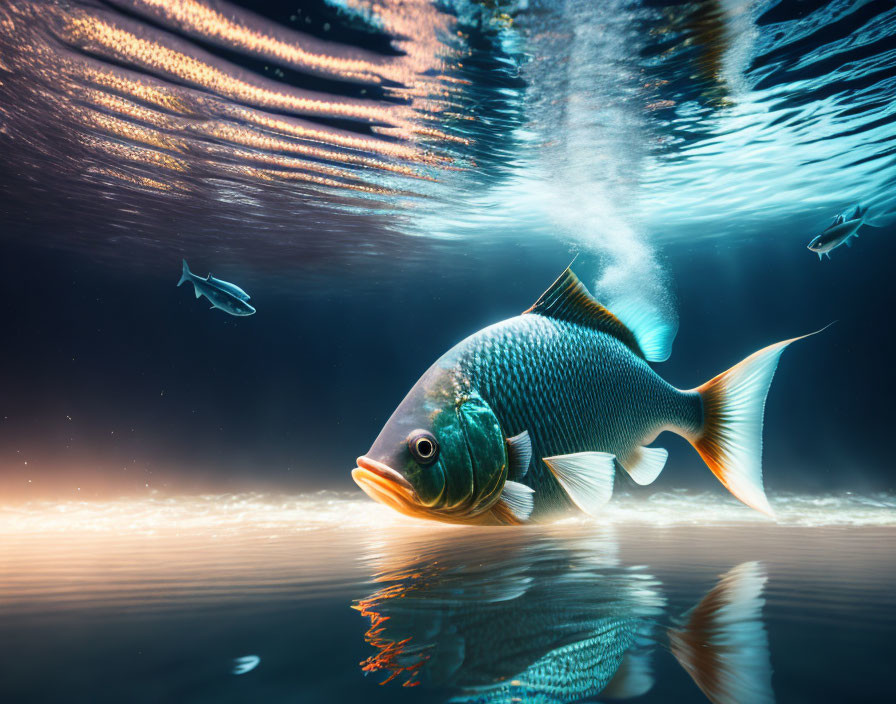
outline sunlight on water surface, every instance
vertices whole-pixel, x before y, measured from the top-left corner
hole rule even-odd
[[[146,498],[103,501],[38,501],[0,508],[0,535],[31,534],[77,531],[92,533],[170,534],[227,536],[247,531],[270,531],[272,535],[315,530],[402,526],[427,526],[433,530],[450,529],[442,524],[409,518],[354,494],[321,491],[315,494],[288,496],[249,493],[245,494]],[[726,496],[713,493],[678,492],[645,498],[618,495],[606,508],[601,519],[572,517],[559,520],[554,525],[611,526],[631,523],[662,526],[717,525],[770,525],[768,519]],[[847,493],[826,495],[781,494],[770,499],[780,526],[896,526],[896,497],[886,493],[865,496]]]
[[[19,2],[0,9],[0,157],[10,170],[6,186],[29,201],[46,193],[46,179],[58,175],[53,191],[60,204],[42,210],[68,227],[67,246],[97,242],[97,224],[129,241],[172,246],[168,211],[175,206],[181,214],[181,237],[226,243],[268,263],[283,244],[297,241],[339,257],[345,243],[365,245],[357,254],[402,253],[393,237],[404,237],[405,247],[446,239],[560,238],[605,256],[630,283],[655,269],[654,242],[769,235],[770,224],[801,216],[819,223],[858,200],[886,212],[896,174],[890,127],[896,90],[892,46],[896,9],[885,3],[833,3],[810,10],[769,0],[656,4],[622,0],[597,3],[330,0],[302,13],[270,7],[265,17],[225,2],[121,0],[101,5],[74,0],[66,3]]]

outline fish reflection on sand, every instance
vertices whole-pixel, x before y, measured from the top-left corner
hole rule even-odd
[[[424,551],[411,545],[406,554],[377,556],[381,588],[353,606],[371,621],[364,638],[377,651],[360,665],[365,672],[384,674],[383,685],[397,680],[404,686],[428,685],[449,690],[451,702],[467,704],[530,701],[559,704],[600,697],[621,699],[639,697],[653,688],[652,651],[667,643],[659,628],[666,604],[658,582],[643,570],[618,566],[611,537],[535,541],[521,537],[490,541],[481,537],[462,541],[451,540]],[[711,701],[717,704],[764,704],[773,702],[767,637],[761,621],[762,591],[766,579],[759,563],[744,563],[730,570],[706,596],[667,633],[672,654]]]

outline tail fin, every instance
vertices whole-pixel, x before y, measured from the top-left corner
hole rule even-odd
[[[755,562],[747,562],[730,569],[696,607],[683,616],[679,625],[668,631],[670,649],[675,657],[713,704],[773,704],[775,700],[771,684],[771,669],[768,638],[762,619],[761,611],[764,604],[763,591],[767,578],[762,566]]]
[[[184,258],[182,261],[182,274],[180,279],[177,285],[178,287],[184,283],[190,280],[191,273],[187,263]]]
[[[880,212],[876,211],[873,217],[867,217],[868,209],[866,208],[862,215],[863,220],[861,224],[876,228],[885,228],[892,224],[896,218],[896,210],[892,210],[885,212]]]
[[[762,432],[765,401],[780,356],[786,347],[807,335],[776,343],[758,351],[736,365],[694,390],[700,394],[703,402],[703,427],[697,434],[688,438],[714,474],[731,493],[745,504],[771,517],[775,517],[763,490],[761,462]]]

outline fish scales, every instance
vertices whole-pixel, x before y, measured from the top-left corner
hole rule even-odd
[[[572,692],[577,700],[599,695],[607,686],[618,670],[624,657],[644,628],[644,624],[630,617],[582,625],[586,628],[597,628],[599,632],[589,636],[581,635],[565,645],[555,648],[531,664],[513,679],[489,686],[474,688],[450,701],[454,704],[496,704],[500,702],[525,701],[559,703],[568,701]]]
[[[663,469],[669,453],[662,447],[648,447],[662,431],[672,431],[688,440],[712,472],[731,493],[747,505],[767,515],[774,516],[762,485],[761,438],[766,395],[782,352],[800,336],[768,345],[692,390],[682,392],[662,379],[647,363],[668,360],[675,330],[635,305],[618,302],[618,316],[595,300],[569,267],[524,314],[483,329],[454,346],[425,371],[392,414],[366,455],[359,457],[351,476],[369,496],[403,513],[453,523],[518,524],[578,511],[596,518],[612,495],[617,462],[639,486],[652,483]]]
[[[527,430],[532,440],[533,462],[523,482],[536,491],[536,512],[543,513],[570,507],[570,500],[540,458],[587,451],[602,451],[624,458],[668,425],[698,430],[702,422],[702,404],[698,393],[680,391],[660,378],[647,363],[615,337],[589,327],[536,315],[523,315],[491,326],[465,340],[451,352],[459,386],[477,390],[493,410],[508,437]]]

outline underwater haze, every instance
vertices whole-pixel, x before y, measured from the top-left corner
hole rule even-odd
[[[896,613],[896,497],[892,445],[896,282],[896,5],[891,1],[305,0],[249,2],[213,0],[16,0],[0,3],[0,433],[0,700],[12,702],[564,702],[618,700],[732,703],[879,701],[887,699]],[[410,388],[442,353],[480,329],[528,310],[574,258],[575,274],[609,310],[635,307],[676,334],[669,360],[651,366],[675,388],[695,388],[766,345],[825,329],[784,351],[765,403],[761,476],[774,521],[737,502],[684,439],[665,432],[666,467],[648,487],[617,471],[613,497],[598,516],[573,515],[552,524],[502,527],[450,526],[400,515],[364,496],[350,475]],[[865,218],[822,254],[809,243],[853,215]],[[178,287],[185,261],[196,278]]]

